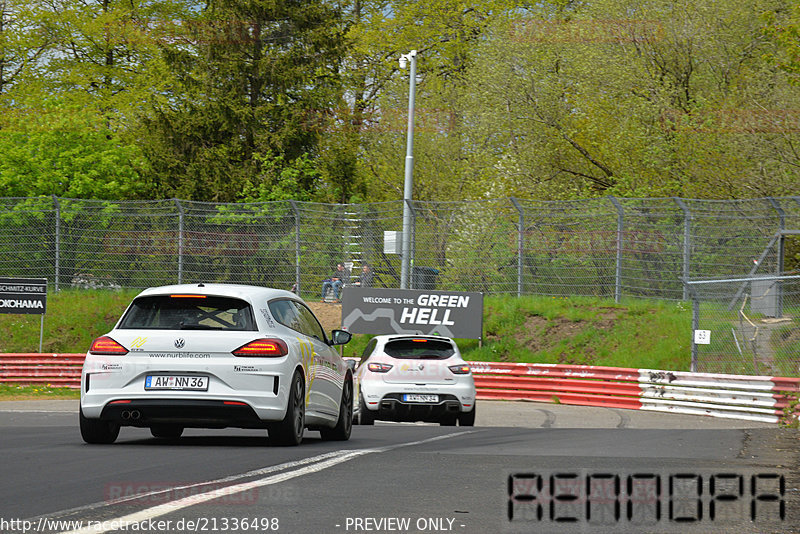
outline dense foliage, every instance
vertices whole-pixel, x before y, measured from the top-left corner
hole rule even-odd
[[[292,199],[342,203],[398,199],[402,191],[409,78],[396,62],[401,53],[419,50],[414,198],[429,200],[496,198],[510,195],[541,199],[568,199],[609,195],[633,197],[747,198],[796,194],[800,169],[800,8],[789,0],[698,3],[691,0],[549,0],[534,3],[517,0],[205,0],[0,0],[0,189],[4,196],[56,195],[80,198],[129,199],[178,197],[191,200],[224,202]]]

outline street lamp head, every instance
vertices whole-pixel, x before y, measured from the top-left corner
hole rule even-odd
[[[407,54],[402,54],[399,59],[399,65],[401,69],[405,69],[408,61],[409,61],[416,56],[417,52],[416,50],[412,50]]]

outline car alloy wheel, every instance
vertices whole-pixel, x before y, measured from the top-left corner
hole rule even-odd
[[[299,445],[302,441],[305,424],[305,390],[303,378],[299,371],[295,371],[291,383],[287,405],[286,415],[282,421],[273,426],[270,430],[270,437],[274,439],[279,445],[294,446]]]
[[[353,387],[352,378],[348,375],[343,385],[341,401],[340,403],[339,416],[336,426],[332,428],[322,428],[320,431],[322,439],[329,440],[345,441],[349,439],[352,430],[353,416],[353,395],[352,397]]]

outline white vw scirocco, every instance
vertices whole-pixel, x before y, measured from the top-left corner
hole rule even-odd
[[[185,428],[265,428],[271,440],[287,446],[301,443],[305,429],[319,430],[323,439],[349,440],[353,415],[353,372],[333,346],[347,343],[352,335],[342,330],[333,330],[329,338],[307,304],[293,292],[253,286],[199,283],[150,288],[137,295],[111,331],[93,341],[83,364],[79,420],[82,438],[89,443],[112,443],[117,439],[121,426],[148,428],[155,438],[180,438]]]

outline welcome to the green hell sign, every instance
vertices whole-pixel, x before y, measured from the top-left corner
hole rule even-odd
[[[7,314],[44,314],[46,311],[47,279],[14,278],[0,277],[0,313]]]
[[[342,327],[354,333],[376,334],[391,334],[440,335],[457,338],[482,339],[483,301],[481,293],[470,293],[367,288],[346,288],[342,304]]]

